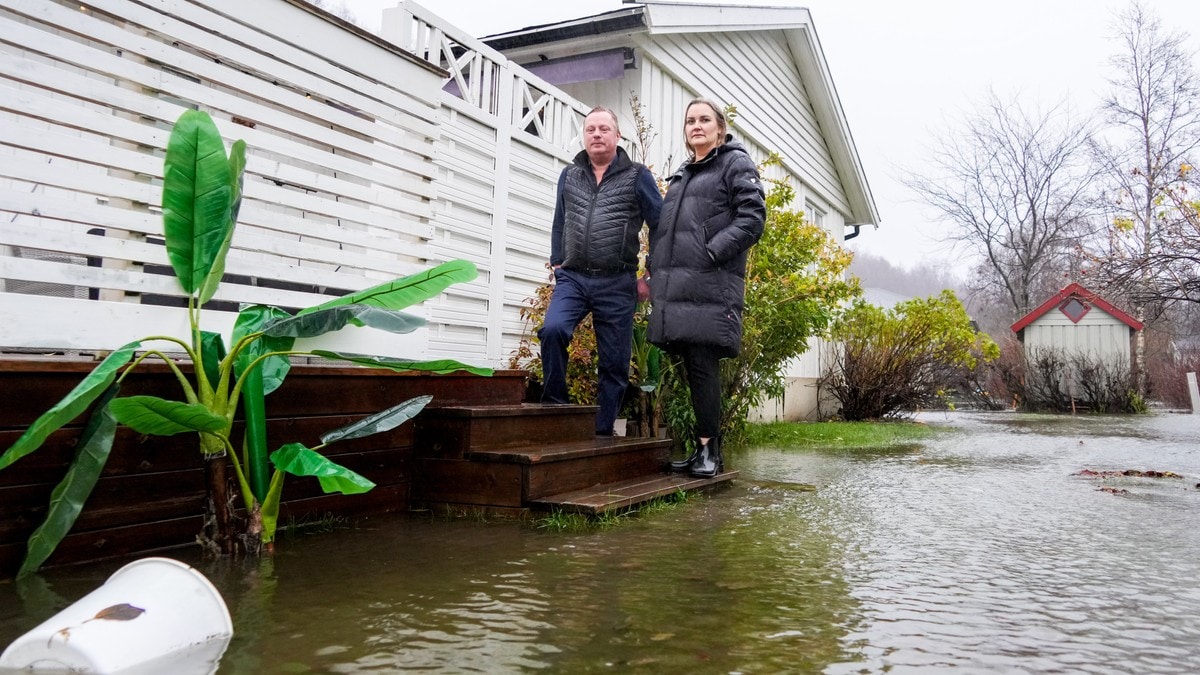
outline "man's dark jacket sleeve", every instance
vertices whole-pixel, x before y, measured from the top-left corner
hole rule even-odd
[[[564,188],[568,168],[563,169],[557,182],[555,209],[552,224],[550,262],[552,266],[557,266],[562,264],[564,256],[563,249],[563,232],[565,219]]]

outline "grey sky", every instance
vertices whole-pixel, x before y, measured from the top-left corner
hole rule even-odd
[[[1004,100],[1018,94],[1027,105],[1047,107],[1065,101],[1082,115],[1094,111],[1106,87],[1107,59],[1120,48],[1112,38],[1114,16],[1128,6],[1129,0],[1009,0],[1001,4],[955,0],[741,0],[735,3],[809,7],[883,222],[878,231],[866,231],[847,246],[881,256],[907,268],[921,260],[949,265],[961,273],[966,267],[935,241],[945,227],[899,181],[906,169],[918,171],[939,134],[975,107],[991,88]],[[540,0],[426,0],[425,6],[474,36],[584,16],[622,7],[620,0],[571,0],[563,3]],[[1168,27],[1192,32],[1191,47],[1200,50],[1200,0],[1148,0],[1144,2]],[[378,31],[381,9],[395,5],[397,0],[326,0],[333,5],[343,2],[365,28]]]

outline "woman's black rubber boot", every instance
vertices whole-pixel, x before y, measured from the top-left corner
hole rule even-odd
[[[699,456],[692,465],[689,471],[691,476],[699,478],[713,478],[721,472],[723,464],[720,447],[720,441],[718,437],[713,437],[701,446],[698,452]]]

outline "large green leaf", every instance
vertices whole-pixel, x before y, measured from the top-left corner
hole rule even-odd
[[[48,436],[78,416],[110,386],[116,378],[119,370],[130,361],[136,348],[141,345],[141,341],[134,341],[109,354],[92,372],[61,400],[38,418],[0,458],[0,470],[39,448]]]
[[[222,416],[214,414],[202,404],[191,404],[175,401],[171,401],[151,396],[133,396],[114,400],[109,406],[117,420],[142,434],[168,436],[190,431],[201,432],[221,432],[228,428],[228,421]]]
[[[177,121],[169,139],[164,165],[162,204],[165,242],[169,259],[177,277],[186,292],[192,294],[201,288],[209,274],[232,224],[229,219],[232,200],[231,171],[221,136],[208,114],[197,110],[186,110]]]
[[[272,337],[310,338],[339,330],[347,325],[367,326],[398,334],[409,333],[424,325],[425,319],[402,312],[377,308],[361,304],[354,304],[322,309],[270,322],[262,328],[265,335]]]
[[[447,374],[462,371],[483,376],[490,376],[494,373],[492,369],[468,365],[451,359],[420,361],[389,357],[335,352],[324,350],[312,350],[312,354],[331,359],[344,360],[375,368],[382,368],[397,371],[415,371],[442,374]]]
[[[31,535],[28,541],[26,554],[18,573],[18,577],[23,577],[37,570],[50,556],[72,527],[103,470],[111,451],[117,423],[108,406],[119,390],[119,385],[114,383],[103,392],[90,419],[81,436],[77,452],[63,479],[53,490],[46,518]]]
[[[307,314],[322,309],[351,304],[364,304],[394,310],[402,309],[436,296],[452,284],[474,280],[478,274],[474,264],[464,260],[452,260],[425,271],[383,284],[302,310],[298,314]]]
[[[209,383],[215,386],[220,377],[220,362],[225,358],[226,350],[221,334],[201,330],[201,357],[205,376]]]
[[[376,485],[361,475],[330,460],[319,453],[299,443],[289,443],[272,453],[270,458],[277,468],[293,475],[317,477],[325,493],[340,492],[344,494],[357,494],[369,491]]]
[[[327,432],[320,437],[323,444],[328,444],[336,441],[359,438],[391,430],[399,426],[416,415],[434,398],[428,394],[412,398],[402,403],[341,428]]]
[[[283,310],[275,307],[263,305],[250,305],[241,307],[233,329],[232,338],[234,345],[245,336],[261,331],[263,327],[275,321],[288,318],[289,314]],[[262,336],[239,352],[235,365],[235,374],[240,378],[249,364],[262,355],[272,352],[282,352],[291,351],[295,341],[292,337],[276,337]],[[264,395],[269,394],[279,387],[290,370],[290,361],[286,355],[277,355],[265,359],[258,367],[262,374]]]
[[[245,153],[246,145],[244,141],[239,139],[232,145],[229,156],[231,199],[228,224],[225,228],[224,238],[214,259],[210,270],[200,290],[199,299],[201,304],[208,302],[214,294],[224,275],[226,258],[233,236],[242,199],[242,190],[244,183]]]
[[[241,398],[244,424],[243,451],[246,479],[255,498],[261,503],[265,498],[268,487],[268,474],[269,470],[266,429],[265,397],[261,368],[256,367],[245,372],[242,377]]]

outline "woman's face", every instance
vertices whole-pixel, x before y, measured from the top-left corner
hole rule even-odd
[[[722,137],[722,133],[719,120],[714,110],[705,103],[696,103],[688,107],[685,117],[685,136],[694,153],[697,158],[703,158],[718,144]]]

